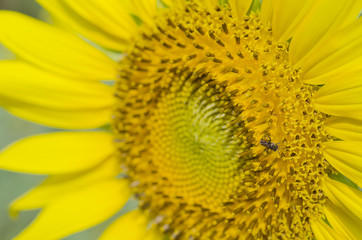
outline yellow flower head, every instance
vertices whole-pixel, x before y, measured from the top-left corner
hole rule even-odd
[[[1,61],[0,99],[2,106],[15,115],[34,122],[62,129],[94,129],[110,124],[111,130],[60,132],[30,137],[14,144],[0,153],[0,167],[7,170],[50,175],[43,183],[15,201],[11,207],[11,215],[23,210],[43,208],[36,220],[15,239],[21,240],[44,239],[58,239],[102,222],[121,209],[132,194],[138,201],[138,209],[124,215],[113,223],[101,236],[101,240],[124,239],[347,239],[361,239],[362,213],[362,195],[357,186],[362,186],[362,57],[362,23],[358,16],[362,7],[362,0],[341,1],[315,0],[300,1],[276,0],[252,1],[183,0],[158,2],[149,0],[125,1],[37,0],[58,22],[56,27],[13,12],[0,11],[1,31],[0,42],[19,56],[19,60]],[[116,80],[113,87],[100,80]]]

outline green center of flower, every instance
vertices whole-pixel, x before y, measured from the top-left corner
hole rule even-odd
[[[239,129],[244,127],[242,123],[238,123],[231,126],[230,123],[236,118],[232,114],[231,102],[228,98],[218,99],[222,89],[209,86],[206,82],[211,79],[188,76],[175,79],[170,88],[159,100],[156,107],[147,122],[149,129],[149,136],[152,142],[149,147],[156,169],[173,184],[169,194],[188,199],[190,203],[203,202],[216,207],[226,200],[231,193],[237,188],[239,180],[238,169],[245,161],[239,156],[241,152],[247,151],[247,147],[240,138],[233,138]]]
[[[183,239],[266,239],[313,238],[309,223],[310,218],[319,216],[324,196],[321,188],[326,164],[322,156],[322,150],[327,139],[323,126],[326,116],[314,110],[311,101],[316,88],[302,83],[299,78],[299,70],[291,67],[288,60],[288,43],[275,43],[272,37],[272,30],[262,25],[257,15],[244,16],[243,20],[232,16],[230,11],[218,8],[211,11],[191,2],[183,9],[177,9],[161,15],[155,28],[144,30],[121,64],[120,78],[116,95],[119,99],[114,127],[118,137],[120,157],[128,171],[132,186],[140,204],[161,227],[166,234]]]

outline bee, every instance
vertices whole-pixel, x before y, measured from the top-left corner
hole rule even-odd
[[[267,141],[263,139],[260,140],[260,144],[265,147],[271,150],[276,151],[277,151],[279,147],[280,146],[276,143],[271,142],[271,139],[269,135],[269,140]]]

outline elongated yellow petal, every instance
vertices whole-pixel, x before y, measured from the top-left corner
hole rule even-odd
[[[129,40],[137,31],[136,24],[135,22],[125,8],[123,1],[115,0],[100,1],[96,0],[80,0],[76,1],[68,0],[63,0],[66,4],[72,10],[80,16],[85,20],[91,23],[96,26],[101,30],[105,31],[105,33],[116,38],[119,40]],[[52,0],[58,2],[63,2],[58,0]]]
[[[124,51],[130,43],[130,41],[137,31],[137,25],[125,8],[123,1],[117,0],[109,0],[105,1],[93,0],[68,1],[60,0],[37,0],[52,16],[63,24],[68,26],[87,38],[104,47],[110,49],[117,51]]]
[[[19,211],[35,209],[44,207],[55,201],[59,198],[68,194],[71,194],[103,180],[110,179],[116,177],[120,172],[119,162],[115,157],[111,157],[100,164],[88,170],[78,173],[69,174],[53,176],[48,177],[46,180],[36,187],[17,199],[11,204],[10,213],[12,216],[16,216]]]
[[[231,9],[233,16],[238,17],[244,17],[244,16],[247,12],[249,9],[252,2],[252,0],[238,1],[240,0],[229,0],[228,2],[231,8]]]
[[[104,109],[95,110],[91,109],[69,110],[60,110],[52,108],[45,108],[41,106],[17,101],[10,101],[7,99],[3,100],[0,95],[0,100],[3,104],[2,106],[11,113],[21,118],[40,124],[57,128],[68,129],[89,129],[99,127],[109,123],[112,112],[110,108]]]
[[[34,67],[27,63],[18,61],[0,61],[0,105],[6,108],[14,114],[22,118],[42,124],[54,127],[62,128],[79,129],[95,128],[108,123],[110,119],[112,107],[114,103],[113,88],[109,87],[102,83],[76,80],[58,76]]]
[[[349,118],[331,116],[326,122],[325,129],[332,135],[341,139],[351,141],[361,141],[362,143],[362,121]]]
[[[324,211],[327,218],[329,222],[335,231],[343,237],[339,239],[343,239],[358,240],[362,239],[362,230],[361,232],[362,221],[354,217],[352,217],[346,214],[342,209],[337,207],[332,203],[330,201],[326,201],[325,205],[324,206]]]
[[[155,26],[155,23],[154,18],[158,11],[157,0],[137,0],[133,1],[129,0],[125,0],[121,3],[124,5],[128,12],[130,14],[137,17],[141,22],[143,24],[153,27]],[[180,4],[178,3],[180,2],[176,1],[171,4],[177,6],[182,5],[184,4]],[[172,5],[167,5],[170,6]]]
[[[344,1],[334,0],[318,0],[309,11],[307,16],[302,20],[300,25],[294,31],[290,47],[290,56],[291,62],[298,66],[304,67],[303,61],[309,61],[308,53],[314,50],[319,51],[316,47],[318,43],[330,36],[340,29],[356,20],[361,10],[362,5],[362,1],[358,0],[348,0]]]
[[[343,239],[341,235],[334,231],[334,229],[333,229],[320,219],[318,220],[311,221],[311,226],[313,231],[314,237],[315,235],[316,240],[338,240]]]
[[[16,61],[0,61],[0,95],[9,99],[13,99],[19,101],[23,101],[30,104],[39,105],[50,108],[70,110],[89,109],[100,109],[112,107],[114,101],[112,88],[104,84],[97,82],[86,82],[57,76],[41,70],[24,62]]]
[[[358,185],[362,187],[362,142],[342,141],[337,141],[333,142],[327,143],[326,147],[324,151],[324,155],[329,163],[341,173],[354,182]]]
[[[353,58],[353,56],[352,59],[346,61],[340,58],[338,59],[334,59],[335,61],[340,63],[341,64],[337,66],[333,69],[328,70],[328,68],[322,68],[320,74],[313,76],[309,79],[309,73],[311,72],[307,72],[307,76],[303,78],[303,82],[307,84],[318,85],[322,85],[331,83],[335,81],[340,81],[340,79],[345,79],[346,73],[349,74],[353,72],[360,72],[362,69],[362,57],[357,57]],[[348,52],[346,54],[342,56],[351,56]],[[356,52],[360,51],[356,47]],[[332,64],[332,62],[328,63]],[[335,62],[333,64],[334,65]]]
[[[313,6],[316,4],[316,0],[298,0],[294,1],[286,0],[270,0],[273,7],[272,22],[272,26],[273,34],[274,38],[280,41],[286,41],[292,37],[295,33],[299,26],[304,20],[309,13],[313,10]]]
[[[343,84],[339,81],[332,81],[321,88],[314,96],[315,100],[314,104],[317,109],[326,113],[333,115],[352,118],[362,120],[362,97],[361,92],[362,90],[361,75],[354,72],[344,75],[343,80],[344,78]]]
[[[0,11],[0,27],[1,29],[0,42],[20,57],[40,67],[64,76],[75,78],[94,80],[104,80],[115,79],[117,72],[117,64],[101,52],[85,42],[81,38],[56,28],[52,26],[19,13],[8,11]]]
[[[332,180],[327,178],[325,184],[326,188],[325,189],[325,194],[332,203],[337,207],[341,209],[345,213],[353,217],[357,217],[362,222],[362,207],[361,203],[362,199],[362,192],[346,185],[340,182]]]
[[[146,215],[139,210],[134,210],[122,216],[110,225],[105,231],[102,235],[99,240],[109,240],[120,239],[139,240],[143,240],[146,234],[146,230],[148,222]]]
[[[11,145],[0,153],[0,168],[13,171],[37,174],[61,174],[72,173],[85,170],[93,167],[111,156],[114,151],[113,140],[113,135],[105,132],[56,132],[54,133],[37,135],[23,139]]]
[[[268,27],[272,27],[272,22],[274,11],[274,2],[271,0],[263,0],[261,6],[261,11],[260,16],[261,20],[264,25],[264,26]]]
[[[88,228],[104,221],[113,215],[123,207],[130,195],[128,187],[123,180],[107,180],[91,185],[86,188],[61,197],[44,208],[34,222],[19,235],[14,240],[32,240],[36,239],[49,240],[60,239],[74,233]]]
[[[362,19],[360,18],[353,23],[327,38],[318,45],[316,49],[309,54],[303,63],[302,66],[305,81],[309,83],[316,84],[335,81],[334,79],[342,75],[354,72],[361,71],[362,59],[362,41],[361,37],[362,33]]]

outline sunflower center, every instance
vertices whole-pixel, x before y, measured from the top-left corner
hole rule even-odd
[[[241,18],[233,17],[228,9],[207,9],[190,1],[184,9],[172,10],[161,15],[153,29],[145,29],[122,62],[116,97],[119,98],[114,125],[118,137],[120,157],[126,167],[133,188],[142,208],[148,211],[165,232],[175,238],[188,239],[270,239],[313,238],[308,219],[320,215],[320,207],[324,199],[321,184],[326,164],[322,156],[322,150],[327,139],[323,126],[326,117],[312,108],[312,97],[317,88],[302,84],[299,78],[299,69],[292,69],[288,59],[288,43],[275,43],[272,37],[272,30],[262,25],[258,16],[254,14]]]
[[[206,81],[193,77],[182,79],[176,79],[167,93],[159,99],[152,115],[148,120],[147,124],[152,142],[149,146],[155,167],[162,174],[164,178],[173,183],[167,191],[169,195],[177,196],[188,199],[189,203],[195,204],[202,202],[217,207],[236,189],[238,180],[238,167],[242,165],[244,161],[238,155],[246,149],[242,145],[242,139],[234,139],[233,137],[237,132],[238,127],[243,127],[238,124],[226,126],[236,118],[229,111],[225,111],[231,102],[227,99],[219,100],[216,96],[220,94],[220,90],[198,83],[192,84],[192,80],[197,81]]]

